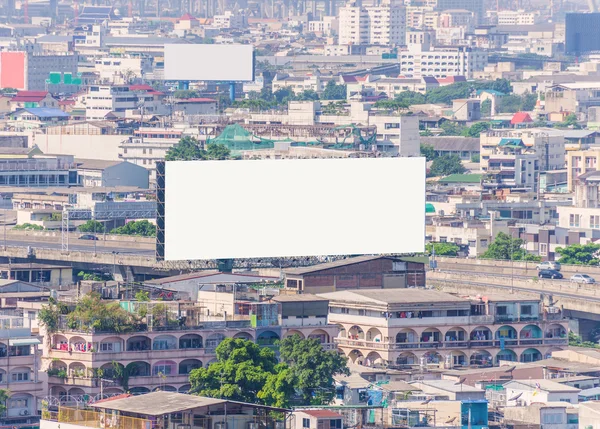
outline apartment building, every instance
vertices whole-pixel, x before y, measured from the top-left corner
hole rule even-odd
[[[96,59],[94,69],[99,75],[99,82],[106,84],[126,84],[133,79],[138,78],[142,78],[147,74],[152,72],[153,68],[153,62],[151,56],[139,55],[131,55],[129,56],[108,56]]]
[[[578,177],[583,174],[600,170],[600,150],[596,149],[590,149],[586,150],[572,150],[566,152],[567,178],[567,192],[574,192]]]
[[[306,90],[311,90],[319,93],[323,91],[329,79],[322,79],[318,73],[304,76],[278,75],[272,80],[272,89],[274,92],[280,89],[291,88],[295,94],[299,94]]]
[[[150,183],[156,183],[156,162],[164,160],[168,150],[179,142],[182,136],[182,130],[167,128],[151,128],[143,127],[135,131],[134,135],[123,140],[119,147],[120,150],[119,157],[124,160],[136,165],[146,168],[149,172],[149,177]]]
[[[64,155],[45,155],[35,146],[32,148],[0,148],[0,185],[24,187],[46,187],[51,186],[64,187],[77,185],[77,173],[75,164],[72,156]]]
[[[504,361],[519,362],[531,362],[540,360],[553,351],[567,346],[568,324],[554,307],[546,308],[538,298],[527,299],[517,298],[513,295],[492,295],[481,298],[463,298],[434,290],[406,289],[391,289],[387,290],[352,290],[318,294],[330,301],[329,322],[339,324],[340,332],[335,342],[351,362],[367,366],[380,365],[395,367],[441,365],[449,368],[472,365],[490,366]]]
[[[526,148],[530,149],[532,153],[535,153],[539,162],[539,170],[542,171],[563,169],[565,164],[565,141],[563,132],[550,129],[538,128],[523,129],[503,130],[496,129],[480,134],[480,166],[483,171],[487,171],[490,158],[492,154],[496,153],[496,147],[513,144],[518,146],[522,143]]]
[[[587,111],[589,107],[600,106],[600,82],[576,82],[574,83],[567,83],[559,84],[549,87],[545,92],[545,106],[544,108],[546,112],[569,112],[578,114],[587,115]]]
[[[498,24],[500,26],[532,25],[536,24],[535,23],[535,13],[522,10],[515,11],[511,10],[502,10],[497,12]]]
[[[405,9],[401,6],[393,5],[389,3],[384,3],[379,6],[359,6],[354,3],[351,3],[339,9],[339,45],[403,45],[405,42],[406,20]]]
[[[0,53],[0,79],[4,88],[10,87],[20,90],[43,91],[47,91],[50,85],[52,92],[66,92],[71,93],[77,91],[77,85],[63,84],[65,73],[72,77],[77,76],[78,56],[70,52],[48,54],[41,52],[37,49],[31,49],[28,51],[7,51]],[[49,85],[46,81],[50,79],[52,73],[60,76],[60,81]]]
[[[46,334],[42,369],[48,373],[48,393],[57,397],[108,394],[118,394],[126,391],[135,394],[147,393],[157,388],[167,391],[186,393],[190,390],[189,373],[194,369],[207,366],[216,360],[216,348],[226,338],[236,338],[254,341],[261,346],[275,349],[278,340],[295,335],[319,340],[325,349],[335,349],[332,339],[337,336],[338,325],[328,323],[328,299],[309,295],[281,296],[267,302],[248,300],[242,294],[234,300],[236,306],[245,306],[249,312],[239,320],[229,320],[225,314],[214,314],[212,318],[200,315],[199,308],[189,302],[183,307],[180,302],[174,303],[155,302],[144,304],[136,301],[120,303],[131,311],[137,311],[146,304],[151,315],[153,306],[159,305],[166,306],[165,311],[171,315],[173,322],[159,324],[153,316],[149,316],[148,323],[138,326],[133,332],[121,333],[105,329],[69,328],[62,320],[60,331]],[[203,302],[211,307],[208,296],[203,296]]]
[[[460,9],[456,10],[448,10],[444,11],[439,14],[439,19],[437,28],[463,28],[467,32],[472,32],[475,27],[475,17],[474,13],[468,10],[463,10]]]
[[[32,333],[32,327],[30,318],[18,316],[0,316],[0,388],[9,390],[9,398],[5,405],[7,409],[5,414],[0,419],[2,425],[11,426],[33,424],[39,422],[38,411],[38,404],[46,394],[45,381],[44,376],[38,372],[40,367],[41,353],[37,346],[41,343],[40,338]],[[15,283],[10,280],[0,280],[6,284]]]
[[[559,228],[564,229],[568,235],[568,244],[578,244],[600,238],[600,171],[596,170],[592,170],[577,176],[574,182],[574,193],[573,206],[558,207],[559,222],[558,224]]]
[[[79,104],[86,109],[86,120],[91,121],[100,121],[105,120],[108,114],[121,118],[137,115],[148,117],[154,115],[163,115],[169,113],[169,108],[164,102],[164,93],[154,90],[150,85],[123,85],[119,86],[97,85],[92,85],[85,94],[79,97]]]
[[[487,65],[488,59],[487,53],[474,48],[458,46],[459,47],[433,47],[424,45],[409,47],[409,51],[403,51],[399,53],[400,67],[400,74],[407,77],[413,77],[432,76],[438,78],[443,78],[451,76],[464,76],[468,79],[472,79],[477,72],[483,71]],[[411,33],[407,33],[408,38]]]
[[[226,29],[239,29],[247,27],[248,23],[247,17],[242,13],[237,13],[230,11],[226,11],[220,15],[214,15],[213,20],[213,26],[217,28]]]
[[[538,185],[540,168],[540,163],[537,155],[528,148],[520,141],[512,141],[508,139],[499,144],[496,148],[494,153],[489,155],[488,164],[486,170],[487,173],[483,180],[483,187],[490,189],[516,189],[534,192],[538,189]]]

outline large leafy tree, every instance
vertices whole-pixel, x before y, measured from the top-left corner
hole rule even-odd
[[[460,159],[457,155],[443,155],[434,159],[432,163],[431,167],[429,171],[429,175],[434,177],[441,176],[446,176],[452,174],[460,174],[465,173],[466,169],[463,165]]]
[[[481,257],[486,259],[509,260],[515,260],[538,261],[541,259],[534,255],[529,254],[522,246],[524,242],[522,239],[510,236],[500,231],[493,242]]]
[[[204,159],[204,155],[203,151],[200,146],[198,140],[192,137],[188,136],[181,138],[179,142],[168,150],[165,157],[167,161],[181,160],[185,160]]]
[[[156,225],[152,223],[147,220],[142,220],[138,221],[133,221],[129,222],[123,226],[116,228],[112,229],[111,232],[113,234],[126,235],[134,235],[147,237],[151,237],[156,235]]]
[[[346,85],[340,84],[336,84],[334,80],[330,80],[326,85],[322,93],[321,98],[325,100],[345,100],[347,95],[347,90]]]
[[[241,339],[226,338],[216,349],[216,357],[217,361],[205,368],[193,369],[190,374],[191,391],[199,395],[245,402],[254,402],[261,396],[266,399],[274,398],[274,393],[267,398],[264,394],[259,395],[271,375],[275,374],[275,368],[278,364],[275,354],[270,348],[262,348],[253,342]]]
[[[433,146],[425,144],[421,144],[420,147],[420,151],[421,155],[425,157],[427,161],[433,161],[437,156],[436,152]]]
[[[302,397],[303,403],[318,405],[330,403],[333,399],[335,392],[333,376],[339,374],[349,374],[346,357],[342,356],[336,352],[324,350],[320,342],[315,339],[301,339],[298,335],[285,338],[280,343],[280,358],[282,362],[287,364],[295,376],[296,380],[296,388]]]
[[[193,137],[186,136],[186,137],[181,138],[179,142],[168,150],[165,158],[167,161],[184,160],[208,160],[217,159],[221,160],[230,158],[230,151],[227,146],[220,144],[207,144],[206,149],[202,149],[198,140]]]
[[[459,247],[457,244],[448,242],[444,243],[440,242],[441,243],[428,243],[426,246],[426,252],[432,255],[435,248],[435,255],[440,256],[456,256],[458,253]]]
[[[101,222],[94,220],[88,220],[83,224],[78,227],[79,231],[82,232],[86,232],[101,233],[105,231],[105,225]]]
[[[597,265],[600,263],[600,259],[598,254],[600,250],[600,244],[589,243],[584,245],[576,244],[565,247],[557,247],[556,252],[561,255],[559,262],[564,264],[587,265]]]

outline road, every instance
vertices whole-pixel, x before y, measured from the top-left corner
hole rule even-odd
[[[515,278],[521,277],[530,279],[538,276],[537,262],[531,262],[526,269],[515,266],[516,267],[508,269],[504,268],[504,273],[497,273],[497,267],[492,261],[489,264],[481,263],[476,266],[465,262],[464,264],[457,262],[450,264],[442,262],[438,262],[438,269],[441,271],[456,272],[472,273],[475,268],[479,274],[487,274],[491,276],[496,276],[509,277],[513,274]],[[572,266],[565,266],[563,265],[560,271],[563,275],[565,280],[569,280],[571,276],[578,273],[578,270]],[[598,267],[597,273],[591,274],[590,275],[600,282],[600,267]]]
[[[151,246],[145,244],[138,247],[133,246],[134,243],[123,241],[96,241],[96,252],[101,253],[108,253],[117,252],[120,254],[132,254],[150,256],[155,254],[155,249]],[[26,240],[21,240],[7,239],[5,243],[0,236],[0,246],[10,246],[40,248],[61,249],[62,245],[60,241],[36,240],[36,237],[30,237]],[[94,241],[90,240],[70,240],[69,245],[69,249],[75,251],[94,252]]]

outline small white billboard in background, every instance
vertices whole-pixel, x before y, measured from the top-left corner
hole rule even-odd
[[[206,81],[249,82],[254,80],[254,53],[252,45],[191,44],[165,44],[164,67],[164,79],[182,81]]]
[[[165,260],[198,260],[235,258],[312,256],[424,252],[425,218],[425,158],[347,158],[342,159],[194,161],[167,161],[165,168]]]

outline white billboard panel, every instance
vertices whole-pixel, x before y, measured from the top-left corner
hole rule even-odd
[[[422,252],[424,248],[425,222],[425,158],[348,158],[344,159],[198,161],[166,161],[165,181],[165,260],[194,260],[232,258],[365,254]]]
[[[192,44],[165,44],[164,69],[164,80],[214,81],[254,81],[254,68],[253,45]]]

